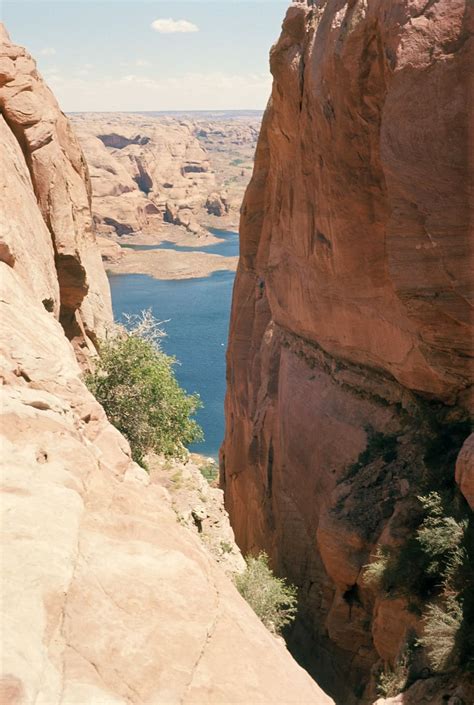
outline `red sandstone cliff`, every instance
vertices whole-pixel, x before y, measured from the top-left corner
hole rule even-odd
[[[472,373],[472,213],[468,190],[472,182],[472,81],[473,71],[472,6],[463,0],[351,0],[307,1],[289,8],[280,38],[270,53],[274,83],[257,150],[254,173],[244,201],[241,222],[241,255],[234,292],[228,353],[227,429],[222,451],[222,482],[237,541],[244,552],[266,548],[278,569],[301,587],[301,621],[293,636],[296,648],[304,642],[307,659],[322,684],[344,705],[374,697],[371,668],[394,664],[410,630],[419,635],[419,623],[403,599],[387,599],[365,587],[361,573],[377,543],[396,545],[412,532],[410,524],[420,484],[436,468],[454,479],[454,459],[469,432],[468,414]],[[471,450],[465,445],[456,474],[462,491],[472,507],[474,476]]]

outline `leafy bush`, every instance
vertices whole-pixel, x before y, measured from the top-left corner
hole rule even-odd
[[[456,519],[448,514],[438,493],[433,492],[426,496],[418,498],[422,507],[423,517],[414,535],[397,548],[381,545],[377,547],[372,562],[365,566],[364,582],[387,592],[395,592],[401,594],[416,594],[422,598],[429,597],[448,577],[449,570],[454,574],[459,564],[464,562],[464,551],[462,545],[467,527],[467,521]]]
[[[393,562],[393,558],[392,553],[389,547],[384,545],[379,545],[376,549],[372,562],[364,566],[363,581],[366,585],[386,591],[387,589],[387,577],[389,570],[389,562]]]
[[[186,444],[202,439],[202,431],[192,416],[201,405],[198,395],[187,395],[177,382],[172,368],[177,361],[160,350],[159,340],[163,334],[150,312],[143,312],[141,316],[128,318],[130,330],[102,343],[100,347],[100,354],[94,372],[86,377],[86,384],[104,408],[110,421],[129,440],[133,459],[144,467],[144,456],[151,451],[162,453],[168,457],[183,457]]]
[[[269,565],[266,552],[261,552],[257,557],[246,557],[246,570],[235,577],[235,583],[238,590],[264,624],[271,632],[278,634],[282,631],[283,627],[293,621],[296,615],[297,591],[295,587],[288,584],[286,580],[275,577]]]

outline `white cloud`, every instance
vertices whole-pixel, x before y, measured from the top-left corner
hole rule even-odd
[[[166,19],[157,19],[151,23],[151,27],[156,31],[163,34],[182,33],[189,33],[198,32],[199,28],[194,24],[186,20],[175,20],[171,18]]]
[[[150,62],[146,60],[142,59],[137,59],[135,62],[135,66],[140,67],[145,67],[150,66]]]
[[[42,49],[41,49],[39,53],[44,56],[51,56],[56,54],[56,49],[52,47],[46,47]]]

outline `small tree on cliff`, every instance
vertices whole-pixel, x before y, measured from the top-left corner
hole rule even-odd
[[[164,334],[149,310],[139,316],[129,317],[127,321],[128,332],[120,331],[115,337],[102,343],[100,347],[100,354],[94,372],[86,377],[86,384],[104,408],[110,421],[121,431],[130,443],[133,459],[144,467],[144,457],[148,452],[155,451],[170,457],[183,457],[186,444],[202,439],[202,430],[192,416],[201,405],[198,395],[187,395],[177,382],[173,370],[176,360],[163,352],[160,347],[160,339]]]

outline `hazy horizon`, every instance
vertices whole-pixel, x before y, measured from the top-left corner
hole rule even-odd
[[[227,108],[217,109],[209,108],[207,109],[188,109],[166,110],[138,110],[134,109],[126,110],[75,110],[63,111],[69,115],[94,114],[116,114],[118,113],[140,115],[158,115],[185,114],[194,113],[199,114],[242,115],[250,114],[248,115],[263,114],[266,109],[241,109]]]
[[[270,48],[279,35],[286,8],[291,4],[290,0],[196,0],[150,2],[143,0],[72,0],[4,0],[1,16],[14,42],[25,46],[36,60],[39,70],[55,94],[63,110],[68,113],[99,112],[168,112],[263,111],[272,88],[268,57]]]

